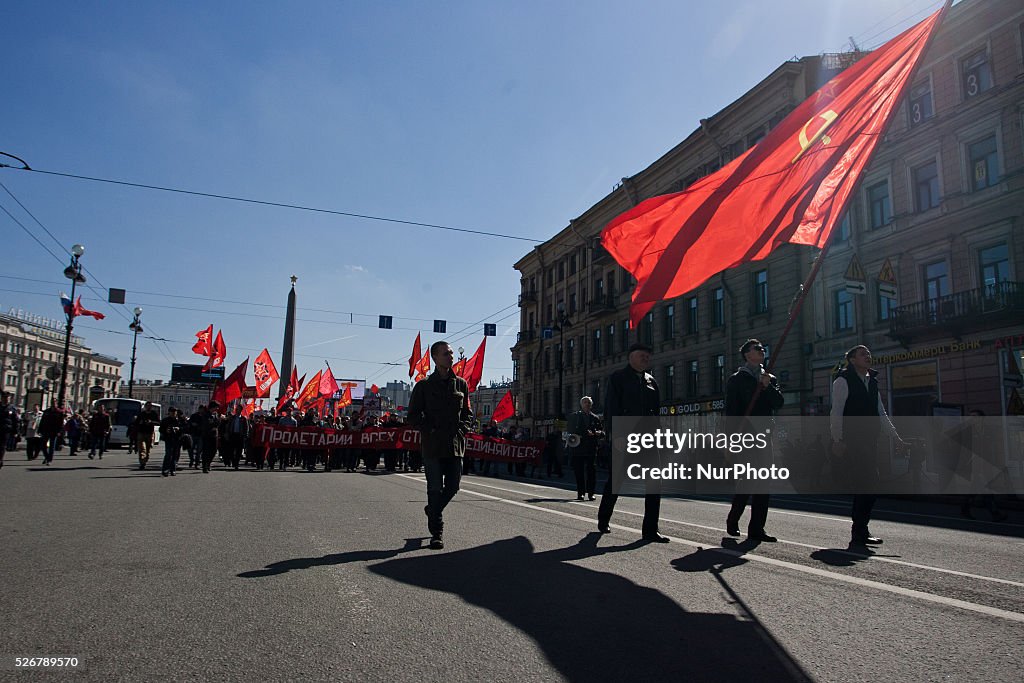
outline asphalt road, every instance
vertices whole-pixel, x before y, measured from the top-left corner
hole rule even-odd
[[[50,468],[10,452],[0,475],[0,679],[283,681],[665,680],[670,681],[1021,681],[1024,673],[1024,515],[1015,511],[1007,523],[967,522],[951,517],[948,507],[884,501],[871,530],[886,541],[873,556],[848,551],[847,501],[782,499],[770,512],[768,528],[781,542],[754,546],[723,537],[726,504],[719,500],[664,500],[660,530],[673,539],[668,545],[640,542],[641,499],[620,498],[611,535],[596,534],[596,503],[578,502],[568,483],[469,476],[446,514],[446,549],[428,551],[424,514],[425,486],[421,475],[232,471],[184,471],[174,478],[161,478],[158,465],[138,472],[133,457],[115,450],[101,461],[59,454]],[[31,674],[13,669],[14,657],[79,657],[81,670]]]

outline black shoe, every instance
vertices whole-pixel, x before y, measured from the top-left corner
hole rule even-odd
[[[732,522],[727,520],[727,534],[734,537],[738,537],[741,535],[739,530],[738,523]]]
[[[775,537],[770,535],[762,531],[758,533],[748,533],[748,540],[762,542],[766,542],[773,543],[779,540]]]
[[[610,529],[608,524],[598,522],[598,531],[603,534],[610,533]]]
[[[429,548],[435,550],[444,549],[444,544],[442,538],[439,536],[433,536],[429,543]]]
[[[670,539],[657,533],[654,534],[644,535],[642,539],[648,542],[659,543],[669,543]]]
[[[866,536],[864,537],[856,537],[851,539],[851,544],[864,546],[869,545],[879,545],[883,544],[883,540],[881,538],[870,536]]]
[[[597,498],[593,495],[590,495],[588,499],[590,501],[595,501],[596,499]]]
[[[162,471],[161,474],[162,477],[166,477],[170,475],[169,474],[167,471]]]
[[[173,471],[172,471],[168,474],[171,476],[175,476],[175,472]]]
[[[203,471],[205,473],[209,473],[210,471],[210,469],[208,468],[203,468],[202,472]]]
[[[578,495],[577,498],[578,501],[582,501],[585,499],[583,495]]]
[[[94,459],[94,455],[90,454],[88,456],[89,459]]]

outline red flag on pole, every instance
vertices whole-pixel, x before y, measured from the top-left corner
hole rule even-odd
[[[497,424],[508,418],[514,416],[515,412],[514,401],[511,390],[509,390],[498,403],[492,415],[492,418]]]
[[[253,365],[253,369],[255,382],[256,396],[261,398],[265,397],[269,397],[271,386],[279,380],[279,375],[275,365],[266,347],[257,358]]]
[[[312,377],[299,394],[295,400],[296,407],[300,409],[306,404],[316,399],[319,395],[320,382],[322,371],[318,371],[316,375]]]
[[[73,315],[78,316],[83,315],[90,316],[97,320],[101,320],[106,317],[103,313],[86,309],[81,305],[81,296],[79,296],[75,302],[73,308]]]
[[[430,371],[430,353],[424,353],[421,357],[416,366],[416,376],[414,380],[414,383],[422,380],[426,378]]]
[[[823,247],[850,202],[854,187],[895,112],[929,38],[940,21],[944,9],[906,31],[840,73],[788,115],[759,144],[717,172],[702,179],[681,192],[649,199],[611,221],[602,232],[603,246],[637,279],[630,314],[634,326],[657,302],[690,292],[716,273],[743,263],[762,259],[785,242]]]
[[[222,332],[218,330],[216,338],[212,346],[209,358],[207,362],[202,369],[204,371],[222,366],[226,358],[226,348],[222,336]]]
[[[276,412],[279,412],[289,400],[296,396],[305,379],[305,374],[300,380],[297,375],[297,368],[293,366],[292,371],[292,375],[285,393],[278,402]]]
[[[420,333],[418,333],[412,349],[412,353],[409,360],[409,377],[412,378],[417,368],[421,358],[421,338]]]
[[[214,390],[211,399],[219,402],[222,409],[226,409],[227,403],[241,397],[246,386],[245,379],[246,371],[248,366],[249,358],[247,358]]]
[[[340,389],[329,366],[326,371],[320,377],[318,394],[321,396],[325,396],[330,397]]]
[[[374,384],[370,387],[370,392],[375,394],[379,393],[379,389],[378,385]]]
[[[351,385],[347,385],[343,393],[341,398],[337,401],[337,407],[346,407],[351,405],[353,401],[351,391]]]
[[[195,335],[198,341],[193,345],[192,350],[195,353],[204,356],[211,356],[212,348],[213,325],[211,323],[206,329],[198,331]]]
[[[460,377],[465,377],[465,373],[466,367],[468,360],[467,358],[461,358],[453,364],[452,369],[453,374]]]
[[[465,365],[465,372],[462,376],[466,381],[468,385],[470,393],[475,392],[477,388],[482,380],[485,351],[487,337],[485,336],[477,350],[472,357],[469,358]]]
[[[252,399],[249,403],[244,406],[241,414],[245,417],[251,417],[255,411],[256,405],[256,400]]]

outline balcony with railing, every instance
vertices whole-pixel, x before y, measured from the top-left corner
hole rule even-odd
[[[521,307],[528,303],[537,303],[537,291],[524,291],[519,295],[518,300],[518,306]]]
[[[534,341],[537,337],[536,331],[531,329],[532,330],[523,330],[517,333],[516,340],[516,345],[528,343]]]
[[[905,344],[911,340],[945,336],[961,337],[976,331],[989,329],[1024,320],[1024,283],[1004,281],[996,284],[952,294],[894,308],[890,322],[890,336]]]
[[[588,305],[588,313],[592,316],[599,316],[616,310],[616,298],[614,294],[606,294],[591,300]]]

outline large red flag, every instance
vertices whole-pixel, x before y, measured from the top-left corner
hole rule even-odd
[[[319,392],[320,382],[322,371],[318,371],[309,381],[302,390],[295,400],[296,407],[300,409],[306,404],[318,398]]]
[[[461,358],[453,364],[452,369],[453,374],[461,377],[465,377],[465,371],[468,360],[467,358]]]
[[[103,313],[86,309],[81,305],[81,296],[79,296],[73,306],[73,316],[79,316],[83,315],[90,316],[97,320],[101,320],[106,317]]]
[[[759,144],[712,175],[703,178],[682,192],[648,199],[610,222],[602,232],[602,242],[615,259],[637,279],[630,314],[634,325],[658,302],[689,292],[715,274],[742,263],[762,259],[784,242],[823,247],[850,201],[855,185],[894,114],[931,34],[941,20],[944,9],[880,47],[832,79],[785,118]]]
[[[212,346],[209,358],[202,369],[204,371],[222,366],[226,358],[226,348],[222,336],[222,331],[218,330],[216,338]]]
[[[514,416],[515,412],[513,395],[510,389],[498,403],[492,415],[492,418],[497,424],[508,418]]]
[[[423,353],[416,366],[416,376],[414,380],[414,383],[422,380],[426,378],[430,371],[430,353]]]
[[[217,386],[212,395],[212,400],[219,401],[222,413],[226,408],[227,404],[231,401],[241,397],[246,386],[245,379],[246,371],[248,366],[249,358],[246,358],[224,381]]]
[[[279,380],[279,375],[275,365],[266,347],[257,358],[253,365],[253,369],[255,382],[256,396],[261,398],[265,397],[269,397],[272,385]]]
[[[198,331],[195,335],[197,337],[197,341],[191,349],[195,353],[204,356],[210,356],[212,351],[212,347],[211,343],[213,334],[213,326],[211,323],[206,329]]]
[[[467,360],[463,377],[466,381],[468,385],[470,393],[475,392],[477,388],[482,380],[485,351],[487,337],[485,336],[474,355]]]
[[[416,371],[422,355],[421,350],[421,337],[419,332],[415,340],[409,362],[409,376],[411,379]]]
[[[337,402],[336,407],[346,407],[351,405],[353,400],[351,390],[351,385],[347,385],[341,397]]]
[[[328,367],[326,371],[321,376],[319,384],[319,396],[325,396],[330,397],[339,390],[339,386],[336,381],[330,368]]]

